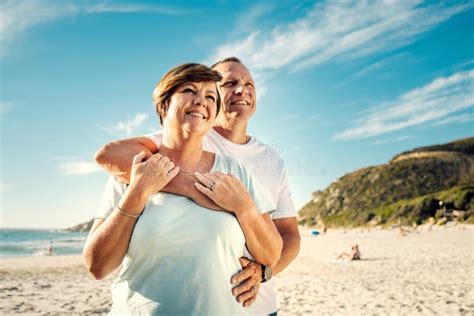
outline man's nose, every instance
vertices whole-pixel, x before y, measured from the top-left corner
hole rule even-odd
[[[246,86],[242,83],[238,83],[238,85],[235,91],[235,93],[241,95],[241,94],[243,95],[248,94],[248,90]]]

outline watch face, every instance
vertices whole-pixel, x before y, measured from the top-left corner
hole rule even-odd
[[[272,276],[272,269],[269,267],[265,267],[265,278],[266,280],[270,280]]]

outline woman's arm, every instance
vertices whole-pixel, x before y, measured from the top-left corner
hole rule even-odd
[[[179,167],[175,167],[174,163],[166,157],[159,154],[154,155],[149,159],[144,161],[146,153],[142,152],[134,157],[129,187],[128,187],[114,211],[106,220],[101,219],[97,219],[88,237],[83,251],[83,255],[88,269],[96,279],[101,279],[117,268],[121,263],[127,251],[133,229],[138,217],[144,208],[150,195],[161,190],[179,171]]]
[[[269,214],[260,214],[255,204],[244,185],[238,179],[231,175],[227,175],[219,172],[204,174],[195,174],[200,183],[195,183],[196,188],[224,209],[234,213],[244,233],[248,250],[255,260],[267,266],[274,267],[277,263],[280,257],[282,248],[282,239],[275,226]],[[208,185],[214,183],[211,190]]]

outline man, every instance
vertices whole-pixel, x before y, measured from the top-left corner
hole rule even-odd
[[[299,251],[300,239],[296,218],[296,214],[288,184],[287,172],[282,159],[268,146],[260,142],[253,136],[247,135],[248,122],[256,110],[256,97],[255,84],[249,71],[237,57],[229,57],[218,62],[211,67],[222,74],[223,79],[219,84],[219,89],[222,99],[222,108],[214,127],[205,138],[203,143],[204,149],[233,157],[241,162],[252,172],[268,195],[275,210],[272,216],[275,225],[283,239],[283,247],[280,259],[275,267],[266,267],[256,262],[241,258],[242,271],[231,278],[231,282],[235,285],[232,291],[237,300],[245,306],[249,306],[255,302],[254,311],[257,315],[276,315],[277,310],[276,297],[271,284],[270,278],[285,269],[296,257]],[[139,137],[113,142],[102,147],[96,154],[96,161],[109,172],[123,181],[128,182],[131,164],[134,155],[145,149],[148,157],[157,152],[161,143],[161,133]],[[192,199],[199,204],[216,210],[216,205],[195,189],[193,175],[188,175],[183,171],[180,175],[174,178],[165,189],[165,191],[184,195]]]

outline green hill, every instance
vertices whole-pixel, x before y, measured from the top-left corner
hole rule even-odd
[[[443,201],[448,209],[466,210],[464,217],[466,221],[474,221],[474,138],[468,138],[446,144],[424,147],[405,152],[396,156],[387,164],[360,169],[344,176],[334,182],[323,191],[313,192],[313,199],[304,206],[299,212],[302,224],[310,225],[323,223],[328,226],[358,226],[368,224],[390,224],[395,223],[410,224],[414,222],[420,223],[431,217],[439,217],[439,201]]]

